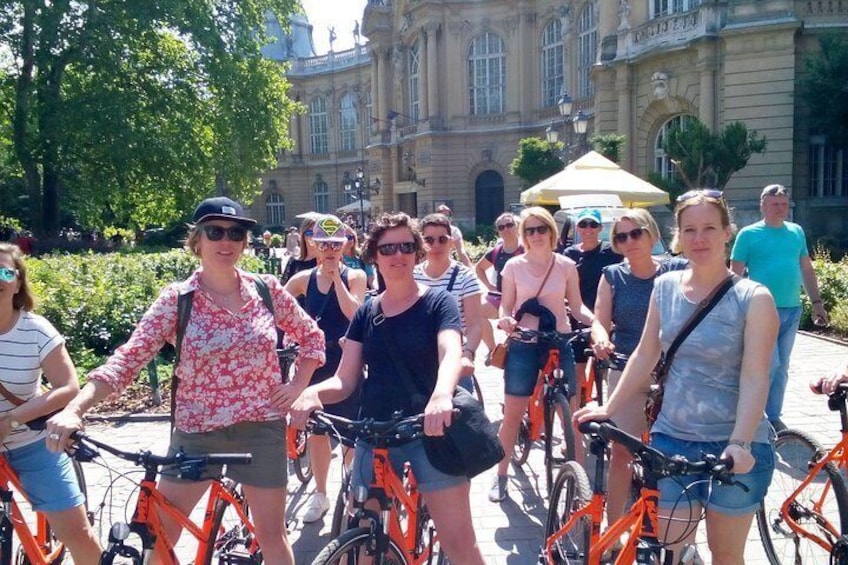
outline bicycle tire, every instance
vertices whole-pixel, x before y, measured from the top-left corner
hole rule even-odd
[[[376,544],[376,534],[372,533],[371,528],[359,527],[347,531],[330,541],[328,545],[323,549],[313,561],[311,565],[331,565],[335,564],[354,565],[358,564],[361,558],[366,557],[365,562],[372,563]],[[409,565],[403,552],[393,540],[389,540],[388,555],[385,556],[384,565]],[[363,550],[366,555],[359,555]]]
[[[554,466],[558,458],[554,457],[553,450],[554,429],[557,416],[557,412],[561,412],[560,416],[562,431],[561,441],[564,448],[563,455],[568,462],[575,459],[574,431],[571,425],[571,412],[569,403],[565,395],[560,392],[554,392],[553,404],[546,401],[544,411],[545,428],[546,432],[544,444],[545,450],[545,468],[547,493],[551,494]]]
[[[218,500],[214,506],[212,526],[210,533],[210,537],[207,541],[207,551],[199,565],[211,565],[220,561],[222,556],[231,551],[250,553],[253,559],[252,563],[259,565],[263,564],[262,552],[255,547],[254,538],[242,521],[236,510],[228,501]],[[250,511],[248,503],[244,498],[240,485],[236,485],[232,488],[236,493],[246,516],[250,517]]]
[[[574,510],[590,503],[592,492],[586,471],[575,461],[567,461],[559,470],[551,493],[549,509],[546,521],[545,541],[557,532],[570,519]],[[560,565],[575,565],[587,563],[591,536],[591,522],[588,516],[583,516],[575,523],[574,527],[559,538],[554,548],[554,562]]]
[[[297,448],[297,457],[291,461],[296,475],[301,483],[305,485],[309,483],[313,476],[313,472],[309,455],[308,440],[308,432],[299,429],[296,433],[295,440]]]
[[[351,477],[350,473],[346,473],[340,487],[335,503],[331,525],[331,539],[336,538],[342,533],[347,512],[347,507],[348,497],[350,490],[350,483]]]
[[[518,466],[522,466],[527,462],[532,444],[529,427],[526,417],[521,421],[511,457],[511,461]]]
[[[770,563],[777,565],[788,563],[797,565],[829,562],[829,552],[802,536],[798,536],[787,527],[781,514],[781,506],[808,475],[812,464],[819,460],[826,452],[812,437],[800,431],[787,429],[779,432],[775,445],[776,456],[775,471],[767,494],[756,514],[758,528],[763,546]],[[826,492],[824,500],[824,514],[844,535],[848,526],[848,486],[834,463],[827,463],[819,474],[796,498],[792,511],[796,516],[796,521],[809,531],[832,541],[833,536],[826,536],[824,529],[816,525],[816,513],[812,511],[813,500],[821,500],[822,493]]]

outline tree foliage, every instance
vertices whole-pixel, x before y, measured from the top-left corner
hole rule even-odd
[[[603,134],[597,133],[589,137],[589,141],[594,150],[613,162],[620,163],[621,159],[621,153],[626,140],[626,136],[615,133],[607,133]]]
[[[258,172],[273,164],[276,153],[287,145],[286,131],[294,104],[286,99],[284,68],[261,57],[265,14],[271,10],[283,22],[296,7],[296,0],[154,0],[133,1],[23,0],[0,3],[0,46],[11,55],[5,61],[0,102],[11,129],[9,137],[18,172],[26,187],[31,225],[43,234],[56,232],[63,212],[71,212],[84,224],[94,227],[114,224],[135,227],[178,220],[200,199],[218,190],[249,201],[259,187]]]
[[[690,189],[709,187],[723,189],[727,184],[734,173],[745,167],[753,153],[763,153],[767,146],[766,137],[758,137],[756,130],[749,131],[743,122],[731,122],[719,133],[714,133],[698,119],[691,118],[671,127],[664,142],[664,149],[668,157],[674,164],[684,185]]]
[[[848,147],[848,84],[845,79],[848,75],[848,42],[843,33],[832,33],[820,37],[820,51],[806,59],[808,74],[801,83],[803,98],[809,106],[811,124],[819,132],[825,135],[829,143],[836,147]]]
[[[520,139],[517,156],[511,163],[509,169],[510,173],[520,178],[524,188],[528,188],[545,179],[563,170],[564,165],[559,155],[564,146],[561,142],[551,143],[546,140],[536,137]]]

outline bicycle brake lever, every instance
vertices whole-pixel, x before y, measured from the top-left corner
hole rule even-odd
[[[79,462],[86,463],[91,462],[100,455],[99,451],[89,446],[82,443],[75,443],[71,448],[70,455]]]

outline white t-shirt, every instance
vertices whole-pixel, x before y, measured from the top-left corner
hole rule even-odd
[[[0,381],[10,393],[23,400],[28,400],[40,394],[41,371],[41,364],[49,353],[66,341],[46,318],[29,312],[21,311],[18,321],[12,329],[0,336]],[[34,431],[23,425],[10,432],[0,447],[3,451],[23,446],[34,442],[46,435],[46,431]],[[0,413],[6,413],[15,408],[14,404],[0,394]]]
[[[467,333],[467,324],[463,301],[464,298],[482,293],[479,282],[474,272],[469,268],[451,259],[450,265],[443,274],[436,278],[429,277],[424,270],[425,263],[421,263],[415,266],[413,274],[416,281],[429,287],[447,291],[453,273],[454,267],[458,267],[457,275],[452,288],[449,292],[458,302],[461,317],[463,336]]]

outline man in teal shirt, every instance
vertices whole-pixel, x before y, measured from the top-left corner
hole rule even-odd
[[[731,269],[741,277],[747,268],[749,277],[767,287],[775,300],[780,320],[780,328],[770,368],[770,387],[765,414],[776,428],[781,428],[780,415],[788,379],[789,362],[802,311],[799,288],[803,285],[812,303],[814,324],[826,325],[828,318],[822,304],[816,276],[810,259],[803,229],[797,224],[786,221],[789,211],[789,197],[787,189],[783,185],[773,184],[765,187],[761,194],[760,208],[764,219],[739,231],[731,253]]]

